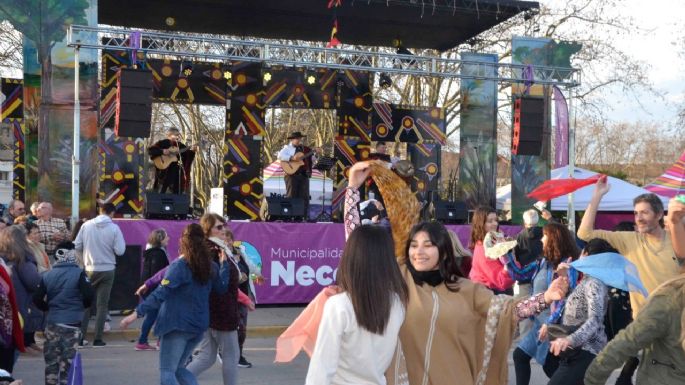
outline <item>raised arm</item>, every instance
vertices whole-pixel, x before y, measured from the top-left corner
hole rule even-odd
[[[589,241],[593,237],[594,225],[599,205],[604,195],[609,192],[610,186],[607,182],[607,177],[603,177],[598,180],[590,202],[582,218],[582,220],[578,230],[578,237],[585,241]]]
[[[667,218],[669,226],[668,227],[675,254],[681,261],[685,260],[685,204],[674,198],[670,200],[668,208],[668,214]]]
[[[360,198],[359,188],[364,182],[369,175],[370,171],[369,162],[358,162],[349,169],[348,186],[345,197],[344,216],[346,239],[347,239],[352,231],[361,225],[360,215],[359,214],[358,205]]]

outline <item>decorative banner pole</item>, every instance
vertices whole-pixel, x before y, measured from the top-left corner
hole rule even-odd
[[[573,88],[569,87],[568,89],[569,93],[568,108],[569,125],[568,134],[568,166],[569,178],[574,178],[575,160],[575,110],[573,107]],[[574,193],[570,193],[568,196],[568,211],[567,209],[568,227],[569,229],[575,236],[576,232],[574,198]]]
[[[80,68],[79,57],[80,45],[76,44],[74,48],[74,87],[73,142],[72,167],[72,182],[71,191],[72,195],[71,214],[71,225],[73,229],[79,219],[79,204],[80,200],[79,191],[80,163],[80,99],[79,95],[80,81]]]

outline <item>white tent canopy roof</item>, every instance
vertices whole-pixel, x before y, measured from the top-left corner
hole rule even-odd
[[[629,212],[633,212],[633,200],[636,196],[650,192],[642,188],[617,178],[609,176],[608,181],[611,187],[610,191],[605,195],[600,204],[599,211]],[[591,199],[594,189],[594,184],[580,189],[574,193],[574,207],[576,211],[584,211],[587,207]],[[511,185],[506,185],[497,189],[497,209],[511,210]],[[551,200],[551,211],[566,211],[568,208],[568,197],[565,195]],[[598,173],[591,171],[576,167],[574,171],[574,178],[579,179],[585,179],[593,176]],[[551,179],[564,179],[568,178],[568,167],[562,167],[551,171]],[[668,203],[668,198],[661,198],[665,208]]]

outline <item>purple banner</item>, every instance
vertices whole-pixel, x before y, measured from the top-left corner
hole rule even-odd
[[[229,222],[235,236],[236,243],[255,264],[261,264],[265,283],[256,287],[256,296],[259,304],[284,304],[307,303],[324,287],[334,283],[338,264],[344,247],[344,228],[342,224],[277,223],[259,222]],[[155,229],[164,227],[171,239],[168,249],[170,257],[175,260],[178,256],[178,241],[183,229],[191,221],[141,220],[122,220],[114,220],[121,228],[128,245],[140,245],[144,248],[148,234]],[[464,245],[468,245],[470,226],[447,226],[456,232]],[[520,226],[502,226],[501,230],[508,235],[515,236],[520,230]]]
[[[568,165],[569,159],[569,144],[568,140],[569,130],[569,114],[567,102],[559,87],[553,86],[553,96],[555,103],[555,128],[556,146],[554,166],[555,169]]]

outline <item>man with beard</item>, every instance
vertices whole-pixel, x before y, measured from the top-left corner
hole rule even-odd
[[[636,266],[643,284],[650,294],[663,283],[678,276],[681,267],[685,262],[685,255],[676,254],[672,234],[677,234],[669,227],[668,232],[664,227],[664,208],[661,199],[654,194],[643,194],[633,199],[634,207],[635,231],[620,231],[614,232],[594,229],[594,224],[599,205],[603,196],[611,189],[604,177],[597,182],[593,196],[582,219],[578,232],[578,237],[584,241],[588,241],[594,238],[600,238],[606,240],[626,258]],[[630,292],[633,320],[646,303],[647,299],[637,292]],[[624,371],[632,372],[633,367],[637,367],[638,362],[637,358],[631,358],[626,363]],[[630,377],[626,376],[616,383],[623,384],[630,384]]]

